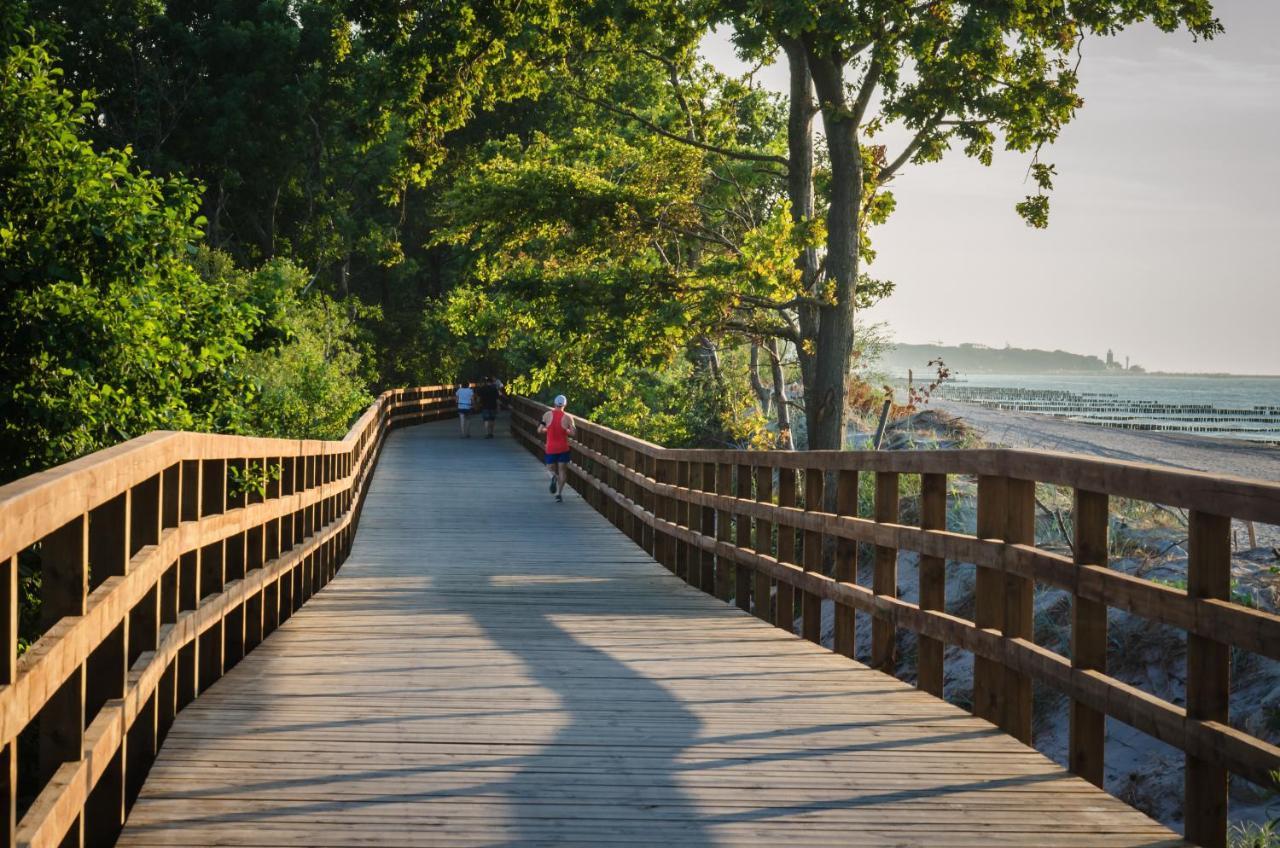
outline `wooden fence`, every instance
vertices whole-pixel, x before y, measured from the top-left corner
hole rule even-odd
[[[901,631],[917,633],[917,686],[941,697],[945,646],[956,646],[974,655],[972,710],[1029,745],[1032,738],[1032,680],[1047,684],[1070,698],[1069,769],[1102,787],[1106,716],[1111,716],[1186,753],[1184,825],[1188,841],[1215,848],[1226,843],[1229,773],[1274,788],[1272,771],[1280,768],[1280,748],[1228,724],[1232,649],[1280,660],[1280,617],[1231,601],[1231,518],[1280,525],[1280,485],[1046,452],[997,449],[967,450],[802,452],[667,449],[588,422],[580,422],[570,473],[584,498],[664,565],[685,580],[789,631],[798,619],[801,636],[818,642],[823,598],[835,602],[834,651],[855,656],[855,611],[871,615],[870,665],[893,673]],[[1188,509],[1188,571],[1185,591],[1108,568],[1109,507],[1116,497]],[[1186,707],[1165,701],[1107,674],[1108,607],[1186,631]],[[1064,556],[1035,547],[1036,483],[1073,488],[1074,557]],[[1063,588],[1072,599],[1069,658],[1033,640],[1033,589],[1037,584]],[[977,478],[976,536],[947,530],[948,475]],[[973,620],[946,613],[945,572],[959,562],[977,566]],[[536,453],[542,452],[536,426],[546,406],[516,398],[512,430]],[[898,598],[898,551],[919,553],[919,604]],[[918,527],[899,523],[900,477],[919,474]],[[859,474],[874,475],[873,518],[858,517]],[[858,544],[873,550],[872,586],[856,584]]]
[[[384,392],[341,441],[300,441],[158,431],[0,488],[0,614],[3,618],[3,648],[0,658],[0,774],[7,818],[0,825],[0,846],[112,845],[174,716],[330,580],[350,549],[366,486],[389,428],[452,415],[455,405],[451,388],[426,387]],[[19,564],[38,571],[41,635],[19,656],[20,598]]]

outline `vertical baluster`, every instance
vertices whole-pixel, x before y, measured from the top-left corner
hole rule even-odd
[[[716,596],[721,600],[727,602],[732,598],[735,586],[734,575],[735,560],[730,556],[717,556],[715,570]],[[727,463],[716,463],[716,494],[724,496],[731,496],[733,466]],[[719,509],[715,511],[716,521],[716,540],[727,544],[732,542],[731,521],[731,513],[727,510]]]
[[[1206,848],[1223,848],[1226,844],[1228,797],[1228,774],[1222,766],[1188,754],[1185,758],[1184,816],[1186,840]],[[1231,520],[1227,517],[1192,511],[1190,515],[1187,593],[1190,598],[1225,600],[1230,599],[1231,561]],[[1187,718],[1228,724],[1229,718],[1231,647],[1210,638],[1189,633],[1187,639]]]
[[[817,644],[821,644],[821,599],[819,595],[807,591],[802,593],[802,633],[804,638]],[[825,482],[825,471],[818,467],[806,468],[804,477],[805,489],[805,511],[815,513],[824,511]],[[803,567],[806,572],[823,573],[823,533],[812,530],[805,530],[803,536]]]
[[[856,652],[855,609],[849,606],[837,603],[834,610],[835,623],[834,650],[842,655],[853,658]],[[856,516],[858,505],[858,471],[850,469],[842,469],[837,474],[837,514],[844,516]],[[836,547],[835,579],[842,582],[855,583],[857,578],[857,543],[850,539],[842,537],[837,540]]]
[[[8,686],[16,681],[18,636],[18,555],[14,554],[0,561],[0,646],[0,686]],[[5,807],[4,820],[0,825],[0,847],[7,848],[15,844],[17,816],[18,766],[18,741],[16,737],[0,745],[0,789]]]
[[[220,620],[199,637],[198,678],[198,691],[202,693],[223,674],[224,623]],[[202,479],[201,518],[223,513],[227,505],[227,466],[225,460],[204,460]],[[201,600],[221,592],[225,581],[225,545],[222,540],[202,547],[200,551],[200,583],[197,596]]]
[[[203,463],[198,460],[183,460],[181,477],[180,518],[183,523],[199,521],[203,488]],[[199,601],[200,573],[200,553],[196,550],[180,554],[177,587],[179,611],[191,611],[196,609]],[[179,649],[177,661],[177,709],[181,710],[195,697],[198,690],[198,648],[196,644],[189,643]]]
[[[676,566],[675,573],[692,585],[696,579],[692,572],[691,564],[692,560],[690,543],[682,540],[676,540]],[[674,505],[677,524],[687,529],[692,528],[691,517],[691,506],[684,497],[676,499]],[[676,482],[678,487],[686,490],[683,494],[687,495],[687,491],[691,485],[691,465],[686,461],[677,461],[675,465],[677,478]]]
[[[896,673],[897,657],[897,634],[893,623],[873,615],[872,628],[871,666],[891,674]],[[876,472],[875,479],[874,520],[879,523],[897,523],[899,511],[899,474],[895,472]],[[897,549],[876,545],[874,555],[873,590],[877,595],[897,596]]]
[[[1100,787],[1104,787],[1105,714],[1073,698],[1070,705],[1069,744],[1069,764],[1071,771]],[[1074,503],[1074,561],[1081,565],[1109,566],[1108,541],[1109,502],[1107,494],[1076,489]],[[1105,673],[1107,656],[1107,609],[1104,603],[1080,597],[1077,593],[1072,599],[1071,659],[1073,668],[1094,670]]]
[[[92,589],[111,577],[124,576],[128,569],[130,549],[130,495],[127,491],[89,512],[89,556]],[[125,692],[128,669],[129,619],[127,615],[90,655],[86,678],[86,722],[91,724],[101,708],[109,701],[122,698]],[[111,757],[85,806],[84,823],[86,843],[92,846],[113,844],[123,823],[125,810],[124,750],[122,745]]]
[[[754,596],[754,611],[756,616],[767,622],[774,622],[772,583],[770,575],[762,570],[758,570],[755,575]],[[756,499],[760,502],[772,505],[773,495],[773,468],[767,464],[755,467],[755,477]],[[755,520],[755,550],[767,556],[772,556],[774,552],[773,541],[773,523],[767,519],[759,518]]]
[[[700,551],[701,557],[701,571],[700,586],[706,593],[713,594],[717,593],[716,578],[715,555],[713,551],[703,547]],[[714,492],[716,488],[716,466],[713,462],[702,463],[702,489],[707,492]],[[716,517],[714,508],[709,506],[703,506],[701,520],[702,534],[707,537],[714,537]]]
[[[675,570],[673,537],[659,530],[654,534],[653,553],[655,559],[671,572]],[[653,508],[655,517],[667,521],[672,521],[672,500],[667,496],[659,493],[655,498]],[[669,460],[658,459],[654,468],[655,481],[659,484],[668,484],[672,482],[673,465]]]
[[[701,549],[696,543],[689,543],[687,554],[687,568],[686,579],[689,584],[697,588],[703,588],[701,564],[702,560]],[[703,511],[700,505],[690,502],[687,506],[687,514],[688,528],[696,534],[704,533],[702,524],[703,516]],[[691,493],[702,490],[703,484],[703,464],[698,462],[690,462],[688,487]]]
[[[157,705],[157,743],[163,742],[177,712],[178,676],[178,663],[175,658],[169,662],[162,673],[158,688]],[[159,643],[162,643],[177,621],[180,610],[179,586],[181,565],[179,560],[175,560],[166,569],[161,579]],[[177,528],[181,521],[182,477],[183,464],[179,461],[164,471],[161,490],[162,510],[162,535]]]
[[[789,632],[794,632],[795,613],[793,584],[779,578],[776,582],[776,599],[775,624]],[[780,520],[777,524],[777,561],[791,564],[796,564],[796,529]],[[795,468],[781,467],[778,471],[778,507],[795,507],[797,500],[797,477]]]
[[[1007,732],[1027,745],[1031,745],[1032,713],[1032,682],[1029,675],[1007,667],[1003,673],[1004,697],[1004,720],[1002,726]],[[1007,638],[1031,640],[1033,636],[1034,583],[1030,579],[1007,572],[1004,576],[1004,616],[1002,631]],[[1004,538],[1007,543],[1035,545],[1035,481],[1010,478],[1006,484],[1008,507]]]
[[[974,715],[1000,725],[1004,716],[1003,695],[1003,667],[998,661],[974,655],[973,709]],[[1007,478],[980,475],[978,486],[977,523],[977,537],[996,541],[1003,536],[1006,523],[1008,496]],[[1004,613],[1003,596],[1003,576],[998,570],[978,565],[975,583],[975,605],[974,620],[977,627],[997,631],[1002,630]]]
[[[736,604],[742,610],[750,611],[753,570],[739,561],[735,566],[735,588],[734,592]],[[735,495],[739,500],[746,501],[752,498],[752,470],[750,465],[740,464],[736,466],[736,481]],[[735,545],[740,549],[751,549],[751,520],[746,514],[738,513],[734,516],[735,530]]]
[[[944,677],[944,644],[939,640],[918,634],[918,653],[917,686],[922,690],[938,697],[943,697]],[[945,474],[921,474],[920,526],[923,530],[946,530],[947,486]],[[920,555],[918,568],[920,608],[925,610],[945,611],[945,561],[942,557]]]
[[[128,732],[125,754],[126,806],[131,806],[141,789],[143,780],[153,761],[158,747],[158,691],[153,690],[151,696],[138,706],[138,714]],[[158,581],[147,592],[131,612],[128,633],[129,685],[135,684],[150,661],[158,644],[160,621],[160,586]],[[146,547],[158,545],[162,523],[162,477],[158,474],[131,488],[130,501],[130,555],[135,556]]]
[[[73,520],[43,540],[41,546],[41,630],[46,631],[65,616],[82,616],[86,613],[89,587],[88,522],[86,515]],[[37,785],[43,787],[62,764],[81,760],[84,739],[86,684],[85,668],[82,664],[49,699],[39,714],[39,761]],[[69,841],[73,846],[82,844],[83,817],[78,817],[68,830]]]

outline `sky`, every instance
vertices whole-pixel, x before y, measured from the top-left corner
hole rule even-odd
[[[1214,7],[1227,32],[1210,42],[1195,42],[1185,31],[1167,35],[1148,25],[1085,42],[1080,72],[1083,107],[1042,159],[1058,166],[1048,230],[1031,229],[1014,213],[1014,204],[1035,191],[1027,180],[1028,156],[1001,151],[990,169],[954,150],[944,162],[905,168],[892,184],[898,207],[889,223],[872,231],[878,257],[868,272],[898,284],[893,296],[864,313],[864,320],[885,322],[899,343],[975,343],[1053,349],[1103,356],[1109,348],[1150,370],[1280,375],[1280,40],[1280,3],[1273,0],[1217,0]],[[725,31],[708,36],[702,51],[724,71],[742,71]],[[765,86],[785,91],[786,69],[778,62],[757,77]]]

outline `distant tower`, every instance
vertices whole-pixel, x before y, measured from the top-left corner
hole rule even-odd
[[[1128,355],[1127,354],[1125,361],[1125,371],[1129,370],[1130,364],[1130,359]]]
[[[1114,355],[1112,350],[1108,348],[1106,356],[1106,364],[1107,368],[1112,368],[1115,366]]]

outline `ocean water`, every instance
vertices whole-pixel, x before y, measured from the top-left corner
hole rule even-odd
[[[1046,414],[1121,429],[1189,433],[1280,443],[1280,377],[1053,374],[1036,375],[960,374],[941,389],[940,396],[979,404],[985,407]]]

